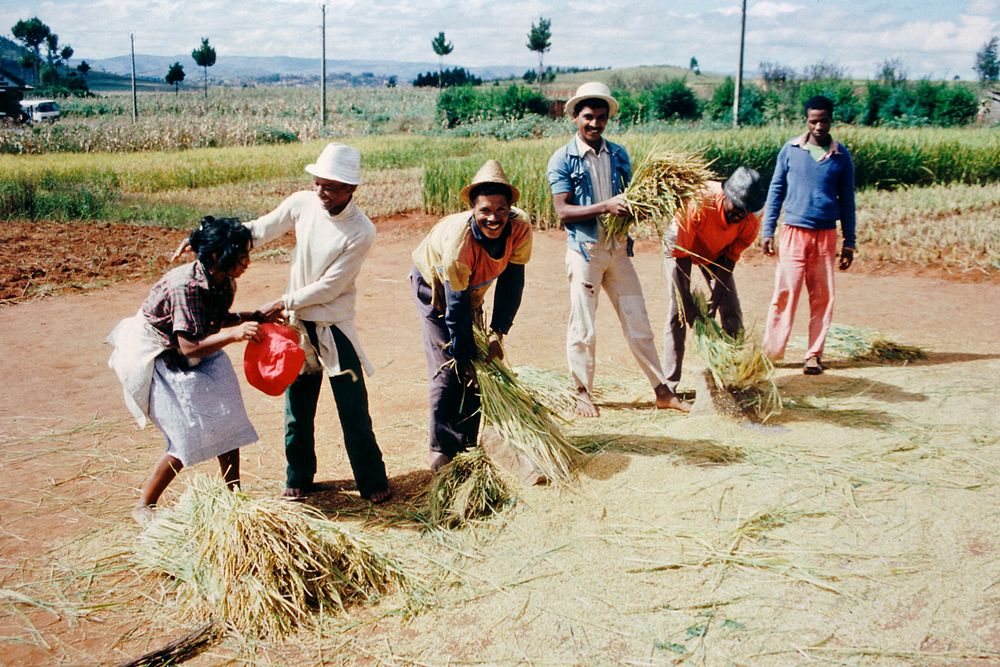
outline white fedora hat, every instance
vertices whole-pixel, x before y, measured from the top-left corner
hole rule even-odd
[[[348,184],[355,185],[360,184],[361,153],[356,149],[340,143],[330,143],[323,150],[315,163],[306,166],[304,170],[316,177]]]
[[[565,103],[565,111],[568,115],[573,116],[575,112],[577,104],[582,101],[595,98],[604,100],[609,104],[609,116],[613,116],[618,112],[619,106],[618,102],[612,95],[608,86],[600,82],[587,82],[578,87],[575,94]]]

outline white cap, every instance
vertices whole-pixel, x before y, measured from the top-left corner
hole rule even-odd
[[[306,166],[304,170],[316,177],[328,180],[354,185],[360,184],[361,153],[356,149],[340,143],[330,143],[323,150],[315,163]]]

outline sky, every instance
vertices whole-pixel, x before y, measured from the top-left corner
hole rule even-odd
[[[505,2],[494,0],[327,0],[327,57],[331,60],[361,59],[437,62],[430,41],[442,30],[454,47],[444,65],[469,67],[495,65],[537,66],[537,55],[524,46],[532,23],[543,17],[551,20],[552,46],[544,55],[545,65],[588,67],[622,67],[644,65],[688,65],[694,56],[703,72],[734,74],[738,63],[741,0],[512,0]],[[832,63],[856,78],[873,78],[882,62],[898,58],[908,78],[973,79],[975,54],[992,36],[1000,35],[1000,0],[748,0],[744,70],[751,73],[765,60],[799,71],[818,62]],[[321,0],[140,0],[6,0],[0,4],[0,28],[8,38],[16,20],[38,16],[75,50],[74,59],[99,59],[129,54],[129,35],[134,33],[136,53],[185,57],[207,36],[221,59],[228,54],[320,58]]]

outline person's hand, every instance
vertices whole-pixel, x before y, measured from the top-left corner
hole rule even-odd
[[[631,211],[628,206],[623,195],[618,195],[609,199],[604,202],[605,208],[605,213],[609,215],[622,218],[631,216]]]
[[[263,305],[255,311],[255,316],[259,316],[259,320],[262,322],[283,323],[284,319],[284,312],[286,308],[284,300],[280,298]]]
[[[236,341],[260,340],[260,323],[252,321],[246,321],[241,323],[234,328],[234,337]]]
[[[171,262],[178,260],[184,253],[190,249],[190,245],[189,241],[186,237],[177,248],[174,252],[171,258]]]
[[[843,247],[840,254],[839,269],[843,271],[847,270],[852,265],[854,258],[854,248]]]
[[[774,241],[773,237],[765,237],[762,241],[761,248],[763,253],[767,256],[773,256],[775,253],[775,248]]]
[[[502,334],[494,331],[490,333],[488,340],[488,347],[485,361],[488,363],[495,359],[503,360],[504,356],[504,352],[502,344]]]

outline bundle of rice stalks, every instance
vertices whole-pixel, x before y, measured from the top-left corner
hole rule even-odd
[[[477,446],[459,454],[433,475],[428,492],[428,509],[430,521],[435,525],[450,528],[457,528],[472,521],[489,518],[503,510],[513,499],[513,493],[481,446]]]
[[[374,550],[369,544],[326,519],[319,511],[305,505],[273,499],[254,499],[241,492],[230,492],[220,479],[196,474],[189,479],[188,487],[174,508],[160,510],[139,538],[134,557],[141,566],[173,577],[178,601],[195,616],[213,616],[247,634],[262,638],[279,638],[309,621],[315,614],[339,613],[347,603],[370,600],[393,585],[407,581],[400,564]]]
[[[920,347],[900,344],[887,339],[880,333],[871,329],[863,329],[844,325],[832,324],[828,332],[826,342],[826,348],[853,361],[865,361],[878,362],[882,361],[901,362],[926,359],[926,352]]]
[[[729,392],[744,410],[750,409],[763,421],[780,412],[783,403],[773,378],[773,365],[756,339],[744,332],[735,338],[727,334],[709,310],[707,298],[700,291],[693,291],[692,295],[700,316],[696,320],[693,327],[696,347],[718,388]]]
[[[474,329],[479,356],[474,362],[480,392],[483,420],[498,431],[508,446],[533,465],[542,474],[555,484],[569,479],[573,456],[580,454],[579,449],[571,443],[561,430],[559,422],[565,422],[555,411],[539,400],[538,396],[519,382],[516,374],[500,358],[485,362],[488,350],[488,337],[483,328],[477,325]]]
[[[667,150],[660,148],[651,151],[634,171],[632,180],[623,193],[632,215],[626,218],[605,216],[603,223],[609,237],[613,238],[627,233],[632,224],[642,227],[652,228],[661,240],[675,213],[685,208],[694,198],[699,197],[707,181],[716,178],[704,157],[698,154]]]

